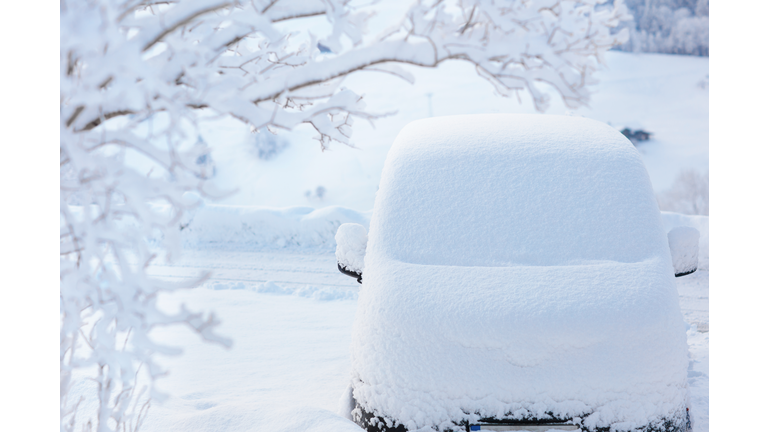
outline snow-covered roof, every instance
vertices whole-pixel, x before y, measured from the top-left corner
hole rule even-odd
[[[669,250],[648,175],[634,146],[615,129],[595,121],[577,117],[499,114],[433,118],[411,123],[401,132],[389,153],[372,215],[352,347],[354,397],[364,409],[405,424],[410,429],[433,426],[450,427],[450,422],[481,416],[544,416],[547,411],[563,417],[582,416],[585,426],[642,426],[665,418],[680,421],[685,412],[687,353],[685,330],[678,302]]]
[[[593,261],[636,262],[656,254],[666,240],[660,233],[658,209],[646,170],[637,151],[626,138],[606,124],[580,117],[500,114],[439,117],[409,123],[398,136],[388,155],[374,209],[374,230],[371,247],[380,247],[386,256],[410,263],[478,266],[537,265],[562,265]]]

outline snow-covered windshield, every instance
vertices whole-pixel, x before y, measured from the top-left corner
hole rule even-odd
[[[604,261],[637,262],[659,253],[664,244],[656,203],[645,167],[631,143],[610,126],[584,118],[540,115],[482,115],[433,118],[412,123],[403,130],[390,151],[377,197],[371,227],[369,250],[405,262],[420,264],[474,266],[543,265],[570,265]]]

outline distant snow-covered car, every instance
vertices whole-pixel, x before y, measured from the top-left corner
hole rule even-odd
[[[348,416],[367,431],[464,430],[685,431],[689,429],[686,332],[678,301],[670,240],[681,251],[675,261],[681,275],[695,270],[695,255],[689,253],[699,234],[682,230],[667,238],[648,175],[637,150],[622,134],[604,123],[578,117],[498,114],[432,118],[411,123],[399,134],[387,157],[368,232],[360,225],[344,224],[337,233],[339,269],[362,280],[351,348],[353,373],[344,408]]]

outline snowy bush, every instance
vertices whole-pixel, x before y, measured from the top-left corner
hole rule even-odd
[[[660,209],[664,211],[668,211],[692,215],[709,215],[709,179],[708,172],[702,174],[694,170],[685,170],[680,173],[669,190],[659,194],[658,199]]]
[[[651,52],[708,56],[709,40],[709,0],[626,0],[627,6],[634,17],[634,23],[625,25],[630,29],[630,40],[617,49],[635,52]]]
[[[322,186],[318,186],[313,190],[309,190],[305,191],[304,196],[311,202],[315,202],[322,201],[326,194],[327,190],[324,186],[320,185]]]
[[[156,326],[185,324],[206,339],[227,346],[230,341],[213,333],[218,319],[182,308],[171,314],[156,307],[159,294],[196,286],[207,277],[173,284],[149,276],[146,270],[156,259],[172,259],[180,255],[179,236],[185,213],[205,200],[224,196],[209,181],[214,171],[207,146],[195,142],[200,120],[223,115],[235,117],[256,130],[268,128],[290,130],[301,124],[312,126],[323,150],[333,141],[350,144],[353,118],[372,120],[379,116],[365,110],[364,98],[341,85],[347,74],[374,70],[413,80],[397,63],[434,67],[447,60],[467,61],[504,96],[529,91],[538,110],[547,109],[548,97],[537,85],[550,85],[571,108],[587,104],[590,84],[606,50],[627,40],[627,31],[612,35],[610,30],[629,17],[621,1],[596,11],[601,0],[535,0],[524,2],[416,2],[391,29],[373,40],[363,39],[370,9],[357,9],[347,0],[161,1],[147,0],[61,0],[60,5],[60,209],[61,244],[60,307],[61,430],[73,430],[79,424],[90,424],[96,431],[137,430],[154,393],[154,379],[166,373],[155,363],[157,353],[176,354],[181,350],[155,344],[149,334]],[[72,387],[90,377],[96,385],[97,412],[81,412]],[[324,16],[331,28],[327,36],[318,39],[303,28],[302,18]]]
[[[271,160],[287,148],[289,144],[288,141],[274,134],[264,131],[257,134],[254,141],[255,145],[255,151],[258,158],[264,160]]]

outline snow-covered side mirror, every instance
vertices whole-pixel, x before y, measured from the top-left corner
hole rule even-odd
[[[696,271],[698,266],[698,255],[700,232],[694,228],[690,227],[677,227],[668,232],[668,239],[675,275],[677,277],[688,275]]]
[[[358,282],[362,284],[362,276],[364,268],[364,259],[368,238],[366,229],[362,225],[353,223],[344,223],[338,229],[335,238],[337,246],[336,249],[336,255],[339,271],[351,277],[356,277]]]

